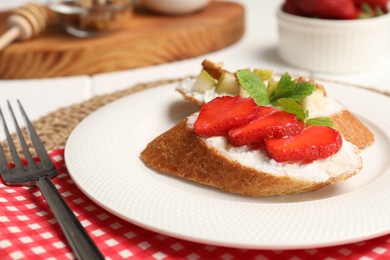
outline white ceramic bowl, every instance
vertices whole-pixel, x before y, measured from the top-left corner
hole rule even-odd
[[[383,53],[389,52],[390,46],[390,15],[389,13],[379,17],[365,19],[349,20],[333,20],[310,18],[293,15],[287,13],[279,10],[277,14],[279,25],[279,40],[278,49],[280,57],[288,64],[311,71],[324,72],[332,72],[336,73],[360,71],[372,68],[383,60]]]
[[[165,14],[172,15],[180,15],[189,13],[197,11],[205,7],[209,2],[209,0],[138,0],[140,4],[154,11]]]

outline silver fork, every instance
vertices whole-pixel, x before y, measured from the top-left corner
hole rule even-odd
[[[50,178],[56,175],[57,172],[48,154],[31,123],[19,100],[17,100],[18,106],[23,117],[32,143],[41,162],[35,162],[29,150],[24,137],[18,123],[11,105],[9,101],[7,101],[9,111],[13,120],[23,153],[28,165],[23,165],[18,154],[0,107],[0,116],[14,165],[14,168],[9,168],[5,154],[2,145],[0,145],[0,170],[1,176],[5,184],[9,185],[24,186],[38,186],[42,194],[61,227],[66,237],[69,244],[72,248],[75,255],[78,259],[105,259],[83,227],[66,203],[59,192],[53,184]]]

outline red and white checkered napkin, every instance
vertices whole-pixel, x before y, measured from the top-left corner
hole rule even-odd
[[[63,157],[64,149],[57,149],[50,153],[51,157],[59,171],[58,176],[52,180],[85,228],[107,259],[206,259],[336,259],[367,259],[390,258],[390,235],[362,242],[333,247],[318,249],[277,251],[269,250],[245,250],[213,246],[190,242],[170,237],[146,230],[125,221],[105,211],[90,200],[78,189],[69,176],[65,167]],[[1,181],[0,186],[0,237],[1,259],[75,259],[57,223],[45,202],[38,188],[13,187],[5,186]]]

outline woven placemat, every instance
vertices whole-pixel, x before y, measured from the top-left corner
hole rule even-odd
[[[144,83],[140,83],[120,91],[109,94],[94,97],[84,102],[67,107],[61,108],[42,117],[32,122],[33,126],[40,137],[46,149],[51,150],[57,148],[64,147],[70,134],[77,125],[85,118],[93,112],[105,105],[118,99],[138,92],[144,90],[160,86],[166,84],[178,82],[184,78],[177,78],[175,79],[167,79]],[[25,135],[27,139],[27,144],[30,148],[31,153],[35,156],[35,151],[32,147],[31,141],[28,139],[26,129],[22,129],[22,131]],[[16,134],[13,134],[13,139],[19,154],[23,154],[21,148],[17,139]],[[8,146],[3,140],[3,148],[7,158],[10,159]]]

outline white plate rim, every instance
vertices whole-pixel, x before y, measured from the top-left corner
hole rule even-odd
[[[117,120],[112,115],[122,109],[126,110],[127,106],[141,106],[146,103],[138,100],[147,97],[152,99],[170,97],[180,102],[181,98],[173,89],[175,84],[167,84],[127,96],[111,103],[91,114],[76,127],[68,139],[65,149],[65,160],[69,173],[77,186],[91,199],[106,210],[128,221],[150,230],[182,239],[220,246],[253,249],[296,249],[331,246],[364,240],[386,234],[390,232],[390,221],[383,217],[390,214],[390,206],[386,199],[390,194],[383,184],[390,182],[390,177],[388,164],[380,179],[357,190],[343,195],[320,200],[289,203],[250,203],[208,198],[174,189],[164,184],[160,180],[150,176],[146,178],[144,173],[149,171],[139,160],[133,164],[129,170],[137,172],[136,180],[147,188],[156,188],[162,191],[155,194],[143,193],[140,198],[136,192],[130,192],[129,202],[113,196],[114,189],[126,191],[122,183],[114,183],[120,187],[109,187],[105,184],[111,181],[101,174],[111,171],[122,171],[109,165],[118,153],[108,158],[102,158],[108,143],[115,143],[115,140],[105,137],[104,143],[101,139],[103,133],[93,134],[87,132],[97,126],[101,127],[111,120]],[[383,95],[351,85],[346,85],[333,82],[327,82],[330,94],[344,95],[341,99],[358,94],[368,99],[387,99]],[[110,131],[113,136],[122,134],[119,129],[114,126],[101,131]],[[361,218],[367,218],[376,224],[355,227],[354,225],[362,224]],[[275,214],[289,211],[291,214],[288,219],[278,218]],[[225,215],[230,214],[231,220],[226,220],[217,215],[218,210]],[[322,215],[335,208],[339,210],[323,219]],[[91,171],[99,177],[91,181]],[[270,225],[265,225],[255,217],[261,218]],[[335,225],[342,230],[328,230]],[[356,209],[371,204],[368,209]],[[320,219],[308,219],[309,214]],[[357,213],[364,213],[363,216],[351,216]],[[239,209],[241,213],[236,216],[232,216]],[[390,122],[390,116],[386,116],[384,120]],[[381,129],[386,129],[386,125],[380,125]],[[318,229],[311,232],[309,227]],[[328,223],[329,218],[336,223]],[[365,110],[361,114],[366,117]],[[166,124],[173,125],[173,121]],[[193,205],[186,205],[189,201]],[[374,204],[376,210],[371,209]],[[341,214],[340,209],[346,211]],[[96,153],[97,148],[102,150]],[[138,160],[133,155],[132,159]],[[358,203],[353,202],[358,198]],[[127,117],[121,116],[121,120]],[[98,167],[95,161],[99,161]],[[176,205],[172,205],[172,199]],[[298,230],[299,226],[304,230]],[[139,174],[140,169],[143,173]],[[317,226],[321,223],[322,227]]]

